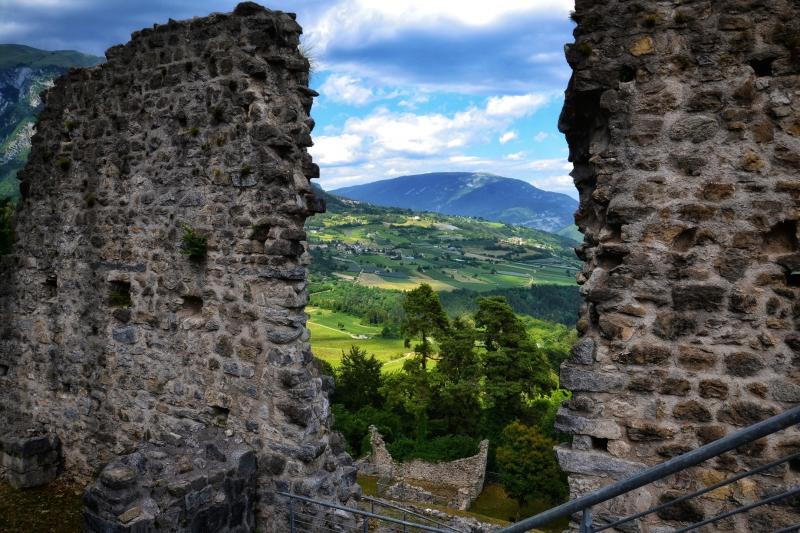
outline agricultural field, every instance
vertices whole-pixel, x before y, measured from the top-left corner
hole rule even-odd
[[[554,285],[575,286],[575,276],[581,266],[572,249],[577,243],[569,238],[529,228],[467,217],[413,212],[405,210],[372,206],[327,195],[329,212],[310,218],[306,225],[311,251],[314,258],[311,273],[317,277],[347,279],[364,286],[406,291],[426,282],[439,292],[466,290],[479,292],[500,289],[526,288],[535,285]]]
[[[382,328],[378,326],[362,325],[360,319],[352,315],[314,307],[307,307],[306,311],[309,316],[307,326],[310,332],[313,351],[315,356],[337,367],[342,357],[342,353],[347,351],[354,345],[365,350],[384,363],[383,372],[390,372],[402,369],[403,361],[411,354],[411,350],[404,347],[403,339],[382,338],[381,334]]]

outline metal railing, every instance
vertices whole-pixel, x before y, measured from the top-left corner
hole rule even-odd
[[[331,503],[284,492],[276,492],[280,496],[288,498],[289,522],[290,533],[316,533],[320,532],[343,533],[368,533],[379,529],[382,532],[415,533],[420,531],[438,533],[453,533],[453,528],[423,524],[359,509]],[[430,520],[425,516],[394,506],[406,512],[406,519],[414,515]]]
[[[431,518],[419,513],[385,501],[367,496],[362,496],[361,501],[369,505],[371,513],[375,514],[375,508],[383,508],[387,510],[385,514],[389,516],[400,514],[402,521],[412,521],[415,519],[431,525],[431,526],[457,533],[464,533],[460,530],[452,527],[440,521]]]
[[[498,533],[517,533],[526,532],[558,520],[580,514],[580,533],[597,533],[622,526],[688,501],[754,475],[765,473],[790,461],[800,461],[800,450],[690,493],[626,517],[615,518],[598,525],[594,525],[593,508],[620,496],[678,473],[767,436],[800,423],[800,405],[783,413],[740,430],[704,446],[644,470],[639,473],[529,518],[525,519],[499,530]],[[280,496],[288,498],[290,533],[332,532],[336,533],[382,531],[408,532],[423,531],[441,533],[460,533],[457,529],[415,512],[374,498],[362,497],[363,501],[370,506],[370,511],[339,505],[279,491]],[[784,491],[701,520],[676,530],[671,533],[687,533],[736,515],[800,495],[800,484]],[[800,523],[776,529],[773,533],[785,533],[800,532]],[[376,506],[388,509],[387,514],[376,514]],[[427,523],[413,522],[414,518]],[[400,518],[388,514],[400,514]]]
[[[593,525],[593,507],[682,471],[725,453],[792,426],[800,423],[800,405],[783,413],[740,430],[704,446],[647,469],[629,478],[617,482],[554,508],[501,529],[498,533],[519,533],[543,526],[554,520],[566,518],[581,512],[580,533],[596,533],[620,526],[659,512],[750,476],[767,471],[780,465],[800,458],[800,452],[796,453],[739,474],[715,484],[633,515],[617,519],[612,522],[598,526]],[[673,533],[686,533],[735,515],[800,495],[800,484],[783,492],[719,514],[673,531]],[[786,533],[800,531],[800,523],[777,530],[772,533]]]

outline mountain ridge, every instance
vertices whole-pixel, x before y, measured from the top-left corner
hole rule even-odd
[[[525,181],[484,172],[433,172],[397,177],[359,185],[334,189],[329,192],[338,196],[366,202],[376,205],[483,218],[555,232],[573,224],[573,212],[577,209],[578,202],[565,194],[541,190]]]
[[[30,143],[37,117],[43,106],[41,95],[43,91],[53,86],[54,80],[71,68],[92,66],[102,62],[102,58],[71,50],[49,51],[37,49],[26,45],[10,44],[0,44],[0,198],[17,197],[19,193],[15,178],[18,171],[24,167],[30,147]]]

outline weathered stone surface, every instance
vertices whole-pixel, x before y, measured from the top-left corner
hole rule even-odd
[[[259,461],[257,515],[260,529],[276,528],[284,506],[274,504],[274,490],[303,486],[309,495],[344,502],[356,493],[347,455],[330,447],[329,387],[312,362],[303,310],[307,297],[304,221],[323,207],[308,181],[320,174],[307,152],[313,123],[309,115],[315,92],[309,88],[308,62],[298,49],[301,29],[292,15],[244,2],[231,13],[157,25],[133,34],[129,43],[111,48],[103,65],[68,72],[47,92],[26,168],[19,173],[23,194],[15,219],[17,242],[13,256],[2,262],[0,301],[0,414],[41,421],[62,443],[67,475],[87,482],[103,466],[147,441],[190,442],[205,428],[219,426],[260,455],[281,458],[285,467],[274,469],[275,461]],[[107,520],[127,520],[127,527],[148,521],[161,496],[153,495],[102,516]],[[206,492],[191,490],[199,510],[188,522],[215,524],[225,516],[213,504],[207,508]],[[186,255],[182,238],[188,229],[207,239],[207,254],[194,260]],[[202,471],[205,467],[180,457],[172,458],[181,475]],[[296,371],[297,379],[286,385],[278,376],[280,370]],[[202,457],[211,466],[214,457]]]
[[[566,53],[573,71],[559,125],[569,144],[574,180],[581,200],[575,223],[586,236],[578,254],[584,261],[582,295],[587,299],[577,326],[583,342],[594,341],[594,359],[572,360],[562,366],[563,383],[581,393],[558,416],[563,430],[579,438],[594,421],[618,420],[625,434],[590,453],[653,464],[777,413],[800,401],[800,225],[798,171],[800,167],[800,65],[791,35],[796,34],[800,4],[786,0],[765,2],[591,1],[575,2],[575,40],[589,55]],[[750,469],[754,463],[778,457],[775,447],[768,443],[722,456],[714,466],[728,473]],[[641,531],[679,529],[688,519],[719,513],[720,502],[700,501],[696,509],[644,520]],[[687,477],[646,489],[652,502],[693,489]],[[597,487],[596,471],[570,475],[572,495]],[[773,490],[788,481],[779,475],[761,477],[753,482]],[[783,505],[774,523],[797,523],[800,517]],[[750,531],[745,517],[732,517],[724,526],[731,531]],[[597,445],[574,437],[573,446]],[[608,250],[625,250],[621,257]]]
[[[443,496],[450,507],[465,511],[480,494],[484,485],[489,447],[489,440],[483,440],[476,455],[451,461],[433,463],[415,459],[401,463],[394,460],[385,445],[383,438],[374,426],[369,426],[371,449],[369,455],[357,462],[358,471],[367,475],[376,476],[394,483],[387,493],[388,496],[405,501],[411,500],[422,503],[440,501]],[[431,493],[419,486],[426,487],[436,487],[440,498],[433,498]]]
[[[60,439],[56,435],[47,432],[43,426],[31,425],[29,421],[9,421],[4,424],[3,433],[0,437],[0,472],[5,471],[5,479],[13,488],[31,488],[45,485],[53,481],[62,469],[63,461]]]
[[[562,469],[569,473],[603,477],[628,477],[637,473],[647,466],[641,463],[614,458],[605,453],[593,451],[574,450],[562,445],[555,448],[558,459]]]
[[[105,533],[109,531],[148,531],[165,530],[177,533],[188,533],[201,530],[228,533],[254,531],[256,527],[255,515],[257,480],[256,454],[250,448],[225,437],[222,431],[209,431],[197,436],[197,441],[190,443],[181,442],[175,445],[149,443],[139,446],[136,452],[119,458],[104,468],[96,481],[86,489],[84,497],[85,506],[84,515],[86,531],[90,533]]]

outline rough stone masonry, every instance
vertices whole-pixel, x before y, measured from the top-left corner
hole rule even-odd
[[[274,490],[288,490],[336,501],[348,501],[354,489],[355,471],[339,440],[329,429],[328,382],[315,369],[305,326],[306,283],[305,218],[324,209],[308,182],[319,175],[307,152],[314,123],[309,114],[315,92],[308,88],[309,62],[298,50],[301,29],[292,15],[243,2],[231,13],[160,25],[134,33],[130,43],[110,48],[103,66],[70,71],[47,93],[27,167],[20,173],[22,198],[16,215],[16,252],[3,262],[0,320],[0,410],[4,429],[23,431],[31,423],[41,424],[61,442],[67,475],[87,482],[106,464],[141,448],[175,449],[203,442],[197,436],[212,427],[222,427],[219,450],[241,444],[255,450],[258,472],[256,519],[261,530],[278,530],[283,526],[275,516],[285,504],[274,501]],[[187,233],[207,238],[207,256],[195,261],[183,253]],[[200,457],[184,466],[190,470],[208,459]]]
[[[800,234],[800,4],[788,0],[608,1],[577,0],[575,41],[565,52],[573,71],[560,124],[567,137],[581,204],[575,220],[586,237],[578,252],[586,264],[579,278],[585,300],[578,328],[582,336],[561,372],[562,384],[575,395],[558,417],[559,428],[574,435],[572,443],[557,450],[561,466],[568,472],[574,496],[704,444],[800,402]],[[799,432],[791,431],[760,441],[600,511],[601,519],[644,508],[713,483],[742,470],[800,449]],[[695,504],[681,506],[650,519],[661,528],[701,519],[798,484],[800,468],[795,461],[760,477],[710,494]],[[771,531],[798,521],[798,501],[789,501],[723,522],[718,528],[733,531]]]

